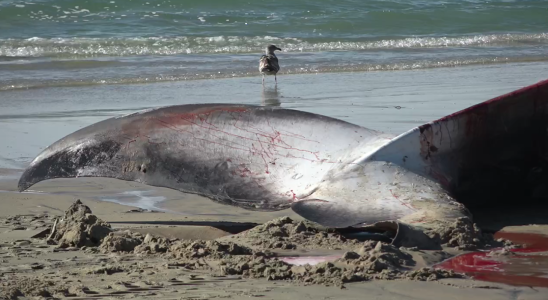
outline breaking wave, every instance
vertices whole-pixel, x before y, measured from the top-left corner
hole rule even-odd
[[[325,39],[313,39],[281,38],[268,36],[256,37],[230,36],[204,37],[159,37],[137,38],[50,38],[6,39],[0,40],[0,59],[35,57],[68,58],[83,58],[103,56],[169,55],[189,54],[242,53],[253,53],[262,52],[266,44],[272,43],[289,52],[347,51],[429,48],[493,46],[505,46],[544,45],[548,44],[548,33],[538,33],[536,34],[503,34],[481,35],[450,37],[410,37],[398,39],[366,40],[349,40],[341,41]]]

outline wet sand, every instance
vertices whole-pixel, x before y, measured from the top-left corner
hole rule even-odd
[[[107,208],[106,215],[102,215],[103,219],[109,222],[120,221],[153,221],[158,219],[176,221],[213,221],[262,223],[276,217],[289,216],[295,219],[303,219],[289,210],[274,212],[254,212],[216,203],[209,199],[196,195],[183,193],[171,189],[148,186],[138,183],[113,179],[101,178],[55,179],[36,184],[28,191],[21,193],[17,191],[17,179],[0,180],[0,199],[9,199],[15,205],[10,208],[9,214],[21,214],[26,212],[37,213],[60,213],[76,199],[91,201],[89,205],[93,211],[95,205]],[[137,208],[141,208],[153,212],[126,212]],[[151,197],[160,199],[164,202],[153,205],[154,201],[148,201]],[[45,204],[41,205],[39,199],[56,199]],[[27,202],[28,199],[35,199],[36,203],[32,201]]]

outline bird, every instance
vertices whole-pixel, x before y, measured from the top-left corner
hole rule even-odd
[[[264,86],[265,75],[274,75],[276,83],[277,85],[277,80],[276,75],[280,68],[278,61],[278,59],[274,53],[275,50],[282,51],[283,50],[274,45],[270,45],[266,47],[265,52],[261,57],[259,61],[260,62],[259,67],[259,71],[263,74],[262,82]]]

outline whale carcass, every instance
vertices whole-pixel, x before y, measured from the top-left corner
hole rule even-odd
[[[501,202],[518,197],[542,197],[546,180],[547,160],[548,81],[543,81],[474,106],[415,128],[397,136],[365,128],[334,118],[290,109],[234,104],[198,104],[163,107],[104,120],[72,133],[46,148],[27,167],[19,181],[19,190],[23,191],[41,181],[56,178],[91,177],[106,177],[139,182],[153,186],[172,188],[182,192],[199,194],[218,202],[247,209],[272,211],[291,208],[304,218],[329,227],[366,226],[383,226],[397,231],[394,243],[413,245],[413,239],[421,239],[419,232],[433,222],[472,217],[466,208],[467,203],[486,201]]]

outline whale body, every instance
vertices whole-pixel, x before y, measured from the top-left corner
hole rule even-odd
[[[393,223],[401,232],[406,225],[422,225],[439,220],[451,220],[471,216],[466,207],[468,203],[486,201],[506,201],[518,195],[536,197],[542,193],[546,177],[548,101],[548,81],[544,81],[487,101],[415,128],[396,136],[321,115],[290,109],[234,104],[196,104],[161,107],[112,118],[93,124],[66,136],[43,150],[25,170],[19,181],[19,190],[23,191],[40,181],[57,178],[106,177],[142,183],[202,195],[218,202],[251,210],[275,211],[290,208],[305,218],[327,227],[341,227]]]

